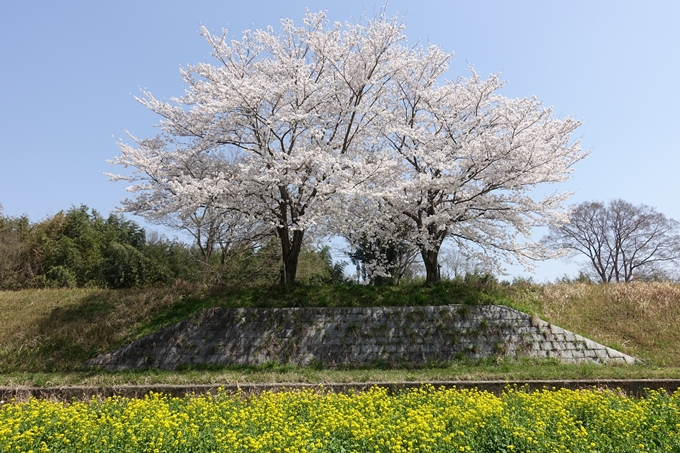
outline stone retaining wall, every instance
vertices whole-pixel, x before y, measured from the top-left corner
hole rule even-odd
[[[635,363],[636,359],[516,310],[502,306],[449,305],[445,306],[411,307],[295,308],[212,308],[113,352],[90,360],[87,366],[110,370],[148,368],[171,369],[186,366],[245,364],[256,365],[271,362],[305,365],[317,363],[327,366],[362,365],[381,362],[390,363],[417,364],[449,361],[465,357],[480,358],[496,356],[554,358],[564,362]]]

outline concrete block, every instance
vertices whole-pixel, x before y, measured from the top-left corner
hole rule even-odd
[[[593,351],[595,352],[597,357],[601,359],[608,359],[610,358],[608,353],[606,349],[602,348],[603,349],[597,349]]]
[[[590,358],[593,359],[598,358],[598,356],[595,350],[591,349],[585,349],[584,352],[586,358]]]
[[[635,358],[627,355],[624,355],[624,359],[626,363],[626,364],[631,365],[638,363],[638,359]]]
[[[545,351],[549,351],[553,350],[553,347],[552,342],[543,340],[541,341],[537,341],[537,344],[539,344],[541,350]]]
[[[576,359],[581,359],[586,358],[586,354],[584,351],[580,350],[572,350],[571,353],[572,357]]]
[[[552,341],[560,342],[561,343],[565,341],[565,337],[563,333],[557,333],[553,332],[553,337]]]
[[[564,335],[565,331],[561,328],[555,325],[551,324],[549,326],[550,331],[555,335]]]
[[[407,337],[402,336],[398,335],[394,335],[396,336],[391,336],[387,338],[386,344],[394,345],[399,344],[407,343],[410,344],[411,342],[409,338]]]
[[[603,348],[603,346],[589,339],[584,339],[584,343],[586,348],[589,349],[598,349]]]
[[[360,348],[360,353],[363,355],[373,355],[377,353],[380,350],[378,346],[372,345],[361,345]]]
[[[564,349],[556,351],[557,357],[561,359],[562,360],[571,360],[573,357],[572,351]]]

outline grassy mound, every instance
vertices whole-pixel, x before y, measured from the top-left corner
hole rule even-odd
[[[637,283],[622,285],[596,285],[579,283],[534,285],[500,285],[493,282],[474,282],[443,282],[437,285],[412,284],[381,287],[358,285],[271,287],[226,289],[214,292],[184,286],[138,290],[67,289],[0,292],[0,373],[23,373],[64,372],[78,370],[87,359],[119,347],[209,307],[396,306],[457,304],[502,304],[535,314],[550,322],[658,366],[680,367],[680,330],[675,326],[680,313],[680,285],[665,283]]]

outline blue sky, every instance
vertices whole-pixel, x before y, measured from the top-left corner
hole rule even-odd
[[[228,27],[231,36],[239,39],[242,29],[275,26],[286,16],[300,22],[305,9],[327,10],[330,21],[349,21],[381,9],[382,3],[365,0],[323,1],[114,1],[4,1],[0,21],[0,81],[2,105],[0,112],[0,199],[5,215],[27,215],[35,221],[82,203],[108,215],[126,195],[124,183],[110,183],[102,173],[120,171],[105,162],[119,153],[115,142],[127,129],[139,137],[152,135],[158,119],[133,100],[141,88],[148,88],[158,98],[169,98],[185,90],[178,70],[181,66],[211,60],[209,46],[197,35],[201,24],[216,32]],[[576,135],[592,154],[576,166],[573,179],[554,189],[578,191],[571,202],[622,198],[635,204],[645,203],[680,221],[680,176],[680,129],[678,75],[680,71],[680,1],[479,1],[393,0],[387,7],[387,14],[405,13],[406,33],[410,42],[432,43],[454,53],[448,78],[464,75],[470,63],[482,74],[501,72],[508,83],[501,93],[511,97],[535,96],[545,104],[554,106],[557,116],[571,115],[585,122]],[[578,264],[555,261],[540,265],[533,277],[541,282],[577,272]],[[522,273],[511,267],[513,275]]]

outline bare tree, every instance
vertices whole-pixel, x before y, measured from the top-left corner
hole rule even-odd
[[[202,260],[205,264],[209,264],[215,251],[220,251],[220,265],[224,265],[228,259],[229,253],[245,246],[250,248],[255,243],[271,235],[258,224],[248,222],[245,215],[237,211],[223,210],[209,204],[196,207],[192,212],[188,210],[183,213],[168,213],[154,222],[188,233],[193,239],[201,254]]]
[[[555,248],[567,249],[587,256],[598,279],[603,282],[628,282],[638,279],[649,278],[666,272],[670,266],[675,265],[680,257],[680,236],[678,232],[680,224],[645,204],[636,206],[623,200],[617,199],[606,204],[599,202],[585,202],[578,205],[572,210],[569,221],[559,226],[551,226],[549,235],[543,240],[549,245]]]
[[[439,260],[441,264],[441,278],[452,279],[463,278],[468,274],[478,273],[479,274],[493,274],[494,269],[483,261],[475,258],[471,256],[467,256],[458,249],[452,246],[442,247]]]

